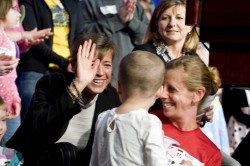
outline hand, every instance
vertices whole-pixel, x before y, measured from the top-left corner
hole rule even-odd
[[[120,8],[118,13],[120,18],[124,24],[125,23],[129,22],[133,19],[133,15],[136,8],[136,1],[134,0],[123,0],[122,6]]]
[[[3,53],[4,54],[0,54],[0,76],[2,76],[9,73],[14,69],[17,67],[19,60],[20,59],[16,59],[14,56],[10,56],[6,55]]]
[[[30,31],[26,31],[22,32],[23,34],[23,40],[26,47],[32,47],[32,46],[40,44],[42,42],[44,42],[44,40],[49,38],[53,33],[51,32],[51,28],[41,29],[43,30],[37,30],[37,28],[34,28],[34,29]]]
[[[199,127],[203,127],[204,126],[206,122],[212,122],[213,120],[213,114],[214,114],[213,110],[213,106],[211,104],[208,108],[207,107],[204,115],[201,120],[202,121],[196,122],[201,126]]]
[[[193,166],[191,161],[187,160],[182,160],[181,164],[179,165],[184,166]]]
[[[90,41],[85,41],[83,45],[80,45],[78,50],[77,57],[77,62],[75,78],[75,83],[79,91],[82,92],[85,87],[93,80],[97,72],[97,69],[99,65],[100,61],[101,60],[97,59],[95,61],[94,57],[96,52],[96,45],[93,43],[92,45],[92,40],[88,40]]]

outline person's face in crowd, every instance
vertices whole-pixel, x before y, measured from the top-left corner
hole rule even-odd
[[[5,28],[14,28],[18,26],[20,17],[21,17],[21,15],[16,1],[13,1],[13,5],[9,11],[8,12],[6,16],[6,21],[5,19],[6,23]]]
[[[167,117],[171,119],[177,119],[182,118],[186,116],[188,111],[192,105],[192,101],[194,93],[189,91],[183,81],[183,77],[182,70],[174,69],[170,69],[166,71],[164,87],[164,90],[161,97],[160,97],[162,101],[163,105],[163,114]]]
[[[88,85],[86,89],[88,92],[89,93],[94,94],[98,94],[103,92],[110,82],[111,81],[112,73],[112,51],[107,51],[104,55],[104,57],[102,58],[98,67],[96,75],[92,82],[89,84]],[[98,50],[96,54],[97,56],[98,52]]]
[[[1,107],[0,110],[0,141],[2,139],[7,129],[6,125],[6,121],[7,115],[6,114],[6,110],[3,110]]]
[[[185,24],[185,20],[186,10],[185,6],[177,5],[179,6],[173,6],[165,10],[161,15],[157,24],[157,29],[159,33],[162,37],[165,42],[169,44],[172,44],[178,42],[184,43],[187,35],[191,30],[191,26],[186,26]]]

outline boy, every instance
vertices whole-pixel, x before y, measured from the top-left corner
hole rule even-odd
[[[163,147],[163,140],[162,125],[159,119],[155,115],[148,114],[148,110],[154,103],[156,99],[160,96],[163,89],[163,85],[165,69],[165,66],[162,60],[158,57],[151,53],[143,51],[136,51],[129,54],[123,58],[120,64],[117,85],[117,91],[122,103],[119,107],[106,111],[99,115],[96,125],[95,135],[90,165],[95,166],[109,165],[116,166],[128,165],[131,166],[147,165],[154,166],[168,165],[167,157]]]

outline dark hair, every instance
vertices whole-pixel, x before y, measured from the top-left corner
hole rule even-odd
[[[117,52],[117,49],[115,44],[107,37],[103,35],[96,33],[87,33],[78,37],[74,42],[71,50],[71,54],[73,59],[76,57],[78,50],[79,46],[81,45],[86,41],[90,39],[92,40],[92,42],[96,44],[96,49],[98,52],[98,58],[102,59],[104,55],[107,51],[112,51],[112,60],[113,60]]]

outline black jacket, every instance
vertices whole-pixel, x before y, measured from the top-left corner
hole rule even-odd
[[[59,73],[55,73],[44,77],[38,81],[35,93],[32,100],[28,113],[21,125],[16,132],[12,138],[7,142],[6,146],[17,150],[21,152],[24,156],[24,160],[28,160],[33,158],[37,156],[42,151],[46,149],[53,144],[63,135],[67,128],[70,119],[81,111],[81,109],[78,103],[73,103],[66,91],[66,87],[71,83],[74,76],[72,73],[67,73],[61,72]],[[96,102],[96,106],[92,124],[91,132],[89,140],[86,147],[81,154],[83,161],[82,165],[88,165],[90,160],[94,135],[95,124],[99,114],[104,111],[119,106],[120,104],[119,98],[114,88],[110,87],[100,94]]]
[[[21,55],[19,64],[17,70],[20,71],[32,71],[40,73],[45,73],[48,68],[48,64],[51,63],[57,64],[57,65],[65,70],[68,64],[68,60],[59,55],[52,51],[53,36],[52,36],[44,42],[36,46],[34,46],[27,52]],[[23,22],[23,26],[25,30],[33,30],[36,26],[38,30],[46,28],[51,28],[53,33],[53,24],[51,11],[47,5],[44,0],[20,0],[20,4],[25,6],[26,12],[25,18]],[[61,2],[68,13],[70,17],[70,22],[69,45],[70,49],[74,40],[83,30],[83,26],[81,22],[81,18],[79,0],[61,0]]]

